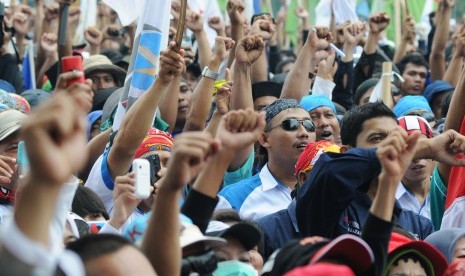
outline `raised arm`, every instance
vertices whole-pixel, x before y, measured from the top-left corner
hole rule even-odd
[[[360,22],[356,22],[347,26],[343,29],[344,41],[344,47],[343,49],[345,56],[339,63],[334,79],[336,86],[333,92],[333,101],[341,105],[348,110],[353,106],[354,75],[354,67],[353,56],[355,48],[359,43],[361,39],[365,36],[366,30],[366,25]]]
[[[333,38],[327,27],[317,27],[310,30],[308,37],[299,55],[293,68],[289,73],[284,83],[283,89],[281,94],[281,98],[291,98],[299,101],[303,96],[308,95],[311,86],[312,80],[309,76],[309,73],[314,73],[316,67],[321,60],[328,58],[331,51],[329,48],[329,44],[333,39]]]
[[[199,14],[194,12],[190,12],[187,17],[186,26],[195,33],[194,35],[198,44],[198,48],[199,64],[201,69],[209,64],[209,60],[212,54],[208,40],[207,35],[203,27],[204,20],[203,16]]]
[[[201,132],[189,132],[178,135],[175,140],[173,153],[169,161],[167,173],[160,181],[152,215],[142,243],[142,249],[148,259],[156,271],[158,275],[164,276],[179,275],[180,273],[182,255],[179,240],[180,227],[179,226],[179,202],[181,198],[181,192],[185,185],[198,175],[201,169],[205,167],[206,161],[209,156],[215,154],[218,148],[218,143],[209,133]]]
[[[194,131],[203,130],[204,128],[210,112],[213,92],[216,79],[208,76],[202,76],[193,93],[184,130],[185,131]],[[215,41],[215,52],[210,58],[208,65],[208,69],[214,73],[218,73],[221,62],[226,58],[227,58],[234,43],[232,39],[224,37],[217,37]]]
[[[453,94],[450,105],[448,113],[446,119],[444,130],[453,130],[459,133],[462,123],[462,121],[465,115],[465,107],[463,103],[465,102],[465,70],[462,70],[457,86]],[[451,166],[447,164],[443,163],[438,163],[438,171],[445,186],[447,187],[450,174]]]
[[[133,105],[126,114],[122,122],[118,133],[115,138],[113,146],[108,155],[108,165],[110,174],[113,178],[127,173],[131,165],[136,150],[146,135],[153,122],[154,115],[160,101],[169,84],[174,78],[182,73],[184,64],[183,59],[183,49],[179,54],[174,50],[175,46],[175,42],[171,42],[168,49],[161,54],[160,63],[160,71],[154,83]]]
[[[32,12],[29,7],[25,5],[21,5],[18,9],[13,15],[12,20],[14,31],[15,29],[16,45],[17,45],[20,58],[20,62],[23,58],[25,51],[25,45],[27,41],[26,36],[30,29],[30,19]]]
[[[235,53],[235,48],[238,44],[239,40],[241,40],[244,34],[243,31],[243,26],[245,22],[244,12],[245,8],[243,0],[228,0],[227,5],[227,10],[231,25],[231,37],[235,43],[235,45],[232,50],[232,53]],[[227,67],[230,68],[233,63],[235,56],[230,54]]]
[[[229,112],[230,108],[230,101],[232,92],[232,82],[230,82],[218,88],[215,96],[216,108],[205,130],[209,132],[214,136],[216,136],[217,130],[222,117]]]
[[[213,155],[207,164],[204,170],[202,170],[193,185],[192,189],[211,200],[215,201],[209,210],[203,210],[199,213],[192,194],[189,194],[182,208],[182,212],[193,220],[193,221],[202,231],[206,230],[208,223],[216,205],[217,195],[221,185],[224,174],[229,165],[234,159],[236,152],[253,144],[260,136],[265,126],[264,114],[260,114],[250,109],[248,110],[237,110],[229,112],[220,119],[220,124],[216,136],[221,144],[221,148],[217,154]]]
[[[169,126],[169,130],[170,132],[174,130],[176,126],[177,116],[179,104],[179,97],[182,75],[177,75],[169,84],[167,88],[160,101],[159,108],[160,116]]]
[[[83,166],[87,157],[87,153],[84,149],[87,140],[85,133],[85,114],[70,95],[59,94],[47,103],[37,109],[23,124],[23,135],[30,162],[30,174],[26,177],[15,211],[15,222],[20,231],[29,239],[41,244],[46,247],[50,246],[50,239],[49,227],[54,216],[59,193],[64,183],[68,181],[72,174]]]
[[[451,12],[455,5],[454,0],[441,0],[436,14],[436,29],[432,44],[432,48],[429,61],[431,70],[431,78],[434,80],[441,80],[445,73],[446,68],[445,51],[449,37]]]
[[[38,57],[37,62],[37,68],[38,68],[37,72],[36,81],[37,87],[41,87],[43,83],[43,78],[48,70],[59,60],[58,55],[58,49],[57,38],[56,34],[50,33],[43,33],[39,40],[39,52],[42,52],[42,63]],[[38,67],[40,63],[42,66]]]
[[[250,35],[260,35],[265,42],[269,42],[273,38],[275,31],[275,25],[272,20],[270,16],[265,19],[255,19],[255,20],[251,28]],[[266,52],[266,47],[264,47],[262,51],[263,52],[257,60],[252,66],[252,83],[254,83],[268,80],[268,71],[269,67],[268,58]]]
[[[415,21],[413,17],[411,16],[407,16],[404,20],[402,28],[402,37],[400,43],[396,49],[393,61],[393,63],[396,63],[401,60],[404,55],[406,54],[407,46],[408,44],[412,44],[414,43],[415,35]]]
[[[239,44],[236,48],[236,62],[234,66],[234,82],[232,89],[231,106],[231,110],[246,109],[253,109],[253,103],[251,87],[251,69],[252,65],[261,55],[265,45],[261,37],[257,35],[245,37],[239,41]],[[253,145],[237,152],[235,158],[231,163],[229,169],[231,171],[235,171],[247,161],[253,149]]]
[[[370,214],[367,219],[362,232],[362,238],[369,244],[373,251],[375,256],[375,263],[372,271],[372,275],[381,275],[387,261],[387,250],[392,228],[393,211],[396,199],[395,197],[396,191],[401,179],[411,163],[413,158],[417,141],[419,137],[419,133],[413,133],[409,136],[404,132],[399,132],[394,137],[396,141],[393,144],[377,148],[377,156],[381,164],[382,169],[378,179],[378,188],[370,209]]]
[[[92,56],[100,53],[100,47],[103,40],[103,35],[101,31],[94,27],[90,27],[85,30],[85,31],[84,35],[85,39],[89,45],[88,46],[88,50]]]
[[[457,72],[461,71],[464,64],[465,54],[465,25],[462,26],[456,33],[453,38],[454,44],[454,50],[452,58],[448,66],[445,74],[443,80],[447,81],[453,85],[453,86],[457,86],[459,81],[460,76]]]
[[[380,12],[370,16],[369,21],[369,34],[366,42],[364,46],[364,50],[355,68],[354,77],[354,89],[357,89],[360,84],[367,79],[371,78],[373,74],[375,67],[376,55],[378,44],[381,34],[388,26],[390,21],[390,17],[384,12]]]

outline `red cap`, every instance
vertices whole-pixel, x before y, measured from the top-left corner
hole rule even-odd
[[[360,238],[350,234],[346,234],[340,236],[333,240],[314,254],[310,261],[310,264],[316,264],[324,258],[339,260],[350,267],[359,274],[368,270],[374,262],[374,255],[368,244]]]
[[[428,243],[422,241],[412,240],[400,234],[392,232],[388,247],[388,254],[390,255],[396,251],[400,250],[404,250],[413,249],[424,255],[432,264],[434,268],[435,275],[443,275],[448,265],[448,263],[444,256],[434,247]]]
[[[357,275],[348,267],[349,266],[336,264],[326,263],[319,263],[315,264],[311,264],[303,267],[299,267],[292,270],[285,274],[285,276],[302,276],[306,275],[319,276],[353,276]]]
[[[417,116],[405,116],[398,118],[399,125],[405,130],[406,130],[408,134],[413,133],[411,132],[419,130],[422,134],[428,138],[433,138],[433,133],[432,129],[429,124],[424,118]]]

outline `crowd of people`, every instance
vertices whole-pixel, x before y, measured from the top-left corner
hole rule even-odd
[[[3,4],[0,67],[0,267],[1,275],[378,275],[465,275],[465,30],[465,22],[449,25],[455,0],[439,0],[437,10],[430,14],[430,35],[419,35],[413,17],[407,14],[402,18],[401,41],[387,44],[386,30],[393,21],[386,12],[375,12],[365,21],[337,22],[333,17],[329,26],[311,26],[307,10],[301,7],[293,10],[284,2],[275,19],[270,12],[246,17],[247,0],[227,0],[223,16],[210,16],[188,5],[182,46],[174,41],[183,15],[181,0],[172,0],[168,44],[160,46],[159,67],[154,82],[130,104],[122,101],[137,49],[137,21],[124,27],[116,11],[98,0],[96,26],[83,28],[80,21],[88,15],[70,0],[36,0],[34,7],[19,3]],[[143,176],[133,165],[142,160],[150,165],[150,194],[147,199],[139,196]],[[30,89],[24,73],[29,45],[33,46],[36,89]],[[294,13],[300,21],[297,41],[285,37],[286,14]],[[83,70],[64,71],[60,58],[72,55],[81,58]],[[388,61],[392,63],[392,73],[382,71]],[[120,122],[118,109],[127,107]]]

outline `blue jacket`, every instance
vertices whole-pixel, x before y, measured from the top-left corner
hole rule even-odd
[[[298,239],[301,237],[299,233],[295,214],[296,202],[294,199],[288,207],[288,208],[263,217],[257,220],[256,222],[261,229],[263,237],[261,245],[259,249],[261,254],[265,260],[276,250],[280,248],[293,239]]]
[[[376,156],[376,149],[364,149],[354,148],[343,154],[332,153],[322,154],[312,170],[308,178],[299,190],[297,196],[296,214],[298,227],[302,236],[313,236],[317,235],[332,238],[348,233],[360,236],[364,224],[368,215],[371,201],[366,194],[372,180],[378,176],[381,170],[381,166]],[[400,205],[396,202],[393,221],[405,230],[410,232],[422,240],[434,231],[430,220],[413,212],[401,209]]]

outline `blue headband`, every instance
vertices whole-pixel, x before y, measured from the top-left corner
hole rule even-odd
[[[424,96],[414,95],[416,96],[410,95],[401,98],[397,104],[395,106],[393,111],[398,118],[406,115],[412,111],[415,110],[422,110],[427,111],[432,113],[431,107],[429,105],[427,100]]]
[[[334,104],[327,96],[321,95],[307,95],[309,96],[304,96],[301,100],[300,104],[302,108],[303,108],[308,112],[309,112],[317,108],[325,106],[331,108],[333,111],[335,115],[337,113],[336,108]]]

